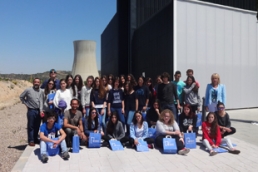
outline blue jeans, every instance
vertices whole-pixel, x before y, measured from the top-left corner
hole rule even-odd
[[[104,113],[102,116],[101,113],[102,108],[97,108],[99,120],[100,122],[101,127],[102,125],[103,131],[105,131],[105,127],[106,123],[105,124],[106,116],[106,110],[104,107]]]
[[[47,154],[47,143],[46,142],[41,140],[40,143],[40,153],[41,155],[46,154]],[[63,140],[60,142],[61,150],[62,153],[65,152],[69,151],[67,150],[67,146],[65,140],[66,139]]]
[[[119,119],[122,123],[124,126],[125,124],[125,117],[123,113],[122,115],[122,108],[112,108],[110,109],[112,113],[113,112],[116,111]]]
[[[134,115],[135,111],[128,111],[126,112],[127,116],[127,126],[131,126],[130,125],[132,122]]]
[[[31,142],[38,142],[38,134],[41,120],[39,110],[37,109],[28,109],[27,114],[27,128],[28,136],[28,140],[29,144]]]
[[[177,121],[177,115],[178,117],[177,111],[175,105],[176,104],[163,104],[161,108],[163,109],[161,110],[167,109],[171,110],[174,116],[174,120]]]
[[[86,119],[89,115],[90,107],[85,107],[86,112],[85,117]]]

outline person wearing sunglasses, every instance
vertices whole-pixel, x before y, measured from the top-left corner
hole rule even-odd
[[[219,101],[218,100],[217,109],[218,111],[215,112],[215,114],[217,118],[218,124],[220,128],[222,138],[228,135],[231,135],[235,133],[236,131],[237,130],[233,127],[231,127],[231,123],[230,118],[228,114],[225,110],[225,108],[224,103],[223,103]]]

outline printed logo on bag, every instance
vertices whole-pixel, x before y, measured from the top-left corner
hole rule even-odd
[[[174,146],[174,144],[168,141],[165,141],[165,146]]]
[[[95,137],[91,137],[90,139],[91,143],[100,143],[100,140],[99,139],[95,140]]]
[[[194,143],[196,142],[189,137],[186,138],[186,143],[192,144],[190,143]]]

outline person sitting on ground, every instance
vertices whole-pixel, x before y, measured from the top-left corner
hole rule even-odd
[[[129,143],[130,141],[130,145],[134,146],[133,147],[138,145],[139,144],[138,140],[141,139],[147,142],[149,148],[153,149],[154,138],[147,138],[148,136],[148,125],[146,121],[143,121],[142,113],[140,111],[136,111],[133,118],[133,123],[131,123],[130,128],[130,138]]]
[[[225,108],[224,103],[223,103],[219,101],[218,102],[217,107],[218,111],[215,112],[215,114],[217,118],[218,122],[218,126],[219,125],[222,137],[223,138],[228,135],[234,134],[236,131],[237,130],[233,127],[231,127],[231,123],[230,118],[227,112],[225,112]]]
[[[220,128],[217,122],[217,119],[215,113],[211,112],[210,111],[206,118],[206,121],[202,123],[203,139],[203,143],[209,151],[210,152],[210,156],[213,156],[217,154],[217,152],[212,149],[217,148],[222,144],[226,144],[228,148],[229,153],[235,154],[239,154],[240,152],[240,151],[235,149],[232,144],[230,139],[228,138],[221,138]]]
[[[64,118],[64,129],[67,136],[66,138],[66,142],[69,148],[70,146],[71,148],[71,144],[72,138],[74,135],[74,134],[78,134],[78,135],[82,141],[86,141],[87,138],[86,137],[84,133],[82,119],[82,113],[78,110],[77,110],[79,106],[79,100],[75,98],[74,97],[71,101],[71,109],[67,111],[65,111]]]
[[[155,126],[157,121],[158,121],[160,115],[159,104],[157,98],[154,102],[152,107],[147,111],[146,120],[147,122],[149,127],[154,126]]]
[[[112,139],[113,139],[117,140],[121,142],[124,147],[125,145],[125,143],[130,140],[125,135],[125,133],[123,125],[118,119],[118,116],[115,110],[111,114],[111,115],[108,122],[107,121],[105,136],[104,135],[104,140],[108,141]]]
[[[47,121],[48,122],[43,123],[40,128],[40,152],[42,161],[45,163],[48,161],[47,150],[47,143],[45,142],[52,142],[54,147],[56,147],[60,145],[61,147],[62,152],[61,155],[63,159],[69,159],[69,157],[70,157],[68,152],[67,147],[65,140],[66,135],[65,133],[58,123],[54,122],[56,121],[56,114],[53,112],[46,111],[45,113]],[[57,138],[58,137],[58,140],[52,140],[53,138]],[[62,135],[60,136],[58,136],[58,132]]]
[[[195,132],[197,137],[198,128],[196,127],[197,117],[193,111],[192,110],[191,106],[189,104],[185,104],[183,107],[183,112],[180,114],[179,119],[179,123],[180,131],[184,133],[189,132]]]
[[[167,109],[164,109],[161,113],[159,120],[157,121],[156,128],[156,145],[161,148],[163,148],[163,138],[164,138],[169,135],[170,136],[175,139],[178,152],[178,154],[183,155],[185,155],[189,153],[190,151],[190,149],[186,148],[185,149],[184,140],[181,134],[179,127],[177,123],[174,119],[174,116],[171,110]]]
[[[103,138],[104,134],[104,133],[100,124],[99,118],[97,112],[96,108],[91,108],[89,112],[89,116],[85,119],[84,124],[84,132],[87,137],[89,137],[90,133],[100,133]],[[107,142],[103,143],[102,145],[102,147],[104,143],[106,145]]]

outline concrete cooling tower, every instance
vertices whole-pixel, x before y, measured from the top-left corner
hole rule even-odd
[[[99,76],[96,61],[96,43],[95,41],[83,40],[73,41],[74,47],[74,60],[72,70],[72,75],[74,76],[77,74],[81,75],[81,76],[84,82],[89,75],[93,75],[95,77]]]

